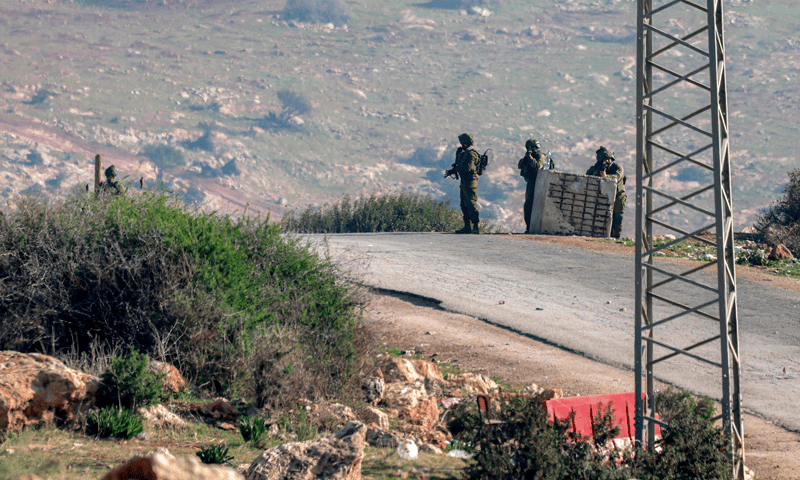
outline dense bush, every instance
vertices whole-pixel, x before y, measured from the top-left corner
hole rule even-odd
[[[131,439],[143,432],[143,423],[140,417],[128,409],[113,407],[108,407],[91,414],[88,419],[88,426],[89,432],[94,434],[101,438],[106,438],[111,437],[125,439]]]
[[[140,407],[144,407],[160,403],[166,394],[162,386],[162,380],[165,375],[151,371],[149,356],[140,353],[134,349],[127,355],[113,358],[109,366],[101,376],[102,388],[99,397],[111,404],[116,403],[118,407],[125,407],[135,411]]]
[[[232,395],[258,395],[262,376],[278,395],[260,396],[274,405],[300,397],[321,398],[339,391],[350,381],[355,363],[354,331],[358,326],[358,306],[349,284],[337,282],[338,269],[325,257],[285,236],[265,218],[235,218],[190,210],[176,199],[148,192],[99,200],[86,195],[54,203],[30,197],[21,198],[0,220],[0,349],[46,352],[88,352],[94,341],[110,346],[125,345],[173,363],[203,388]]]
[[[422,195],[400,192],[381,195],[375,194],[353,200],[346,195],[339,201],[331,205],[325,205],[320,208],[310,207],[298,214],[292,213],[285,216],[282,221],[283,228],[291,232],[314,233],[404,232],[450,232],[463,226],[461,212],[452,208],[447,200],[441,200],[429,195]]]
[[[161,168],[166,169],[178,168],[186,165],[187,161],[183,152],[179,149],[170,145],[164,144],[155,145],[151,144],[143,147],[139,154],[149,159]]]
[[[270,112],[258,122],[260,127],[270,129],[283,128],[287,129],[294,128],[300,128],[289,121],[294,117],[307,114],[311,112],[313,108],[309,100],[302,95],[296,92],[285,89],[277,92],[277,96],[282,104],[281,112]]]
[[[800,254],[800,169],[796,169],[788,173],[789,181],[784,188],[784,195],[780,200],[761,212],[757,219],[755,227],[759,232],[767,234],[769,241],[784,243],[796,256]]]
[[[343,2],[340,0],[287,0],[285,13],[288,18],[304,22],[313,23],[332,23],[337,26],[340,26],[347,23],[348,19]]]
[[[459,404],[447,427],[458,441],[470,447],[474,454],[474,462],[467,466],[468,478],[506,480],[529,479],[567,480],[578,479],[607,480],[626,480],[632,478],[647,480],[722,480],[731,478],[732,464],[727,454],[727,446],[721,430],[713,425],[714,404],[708,399],[697,401],[689,394],[670,390],[657,396],[657,410],[670,427],[662,429],[663,438],[657,451],[618,451],[610,442],[620,431],[613,425],[612,404],[604,408],[598,405],[598,411],[603,412],[593,422],[594,437],[587,438],[570,431],[570,418],[551,420],[537,401],[520,397],[496,400],[499,409],[489,413],[502,423],[494,426],[483,426],[473,401]]]

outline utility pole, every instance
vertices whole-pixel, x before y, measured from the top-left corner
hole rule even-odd
[[[635,311],[636,443],[650,448],[654,445],[656,424],[670,427],[657,419],[654,379],[656,368],[670,369],[664,362],[677,357],[716,367],[720,372],[721,422],[730,439],[729,452],[734,461],[733,478],[744,479],[744,451],[740,381],[740,363],[731,186],[731,173],[723,17],[723,0],[637,0],[637,99]],[[686,242],[700,242],[717,253],[712,260],[687,270],[655,260],[656,253]],[[688,170],[697,185],[681,191],[669,191],[671,177]],[[657,334],[666,326],[681,329],[683,345],[673,345]],[[717,321],[718,329],[712,333],[691,327],[687,320]],[[655,244],[653,232],[654,227],[675,237]],[[686,227],[689,216],[702,226],[696,229]]]
[[[102,163],[102,158],[100,154],[96,154],[95,159],[94,166],[95,180],[94,187],[94,191],[96,192],[98,191],[102,181],[101,179]]]

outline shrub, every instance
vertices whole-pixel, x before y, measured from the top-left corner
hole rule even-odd
[[[302,95],[292,91],[285,89],[277,92],[277,96],[282,104],[282,108],[279,113],[271,112],[259,121],[259,125],[263,128],[296,128],[289,121],[294,117],[310,113],[312,109],[311,103]]]
[[[124,407],[136,411],[138,408],[160,403],[166,395],[161,382],[165,375],[153,372],[150,368],[150,361],[148,356],[133,349],[128,355],[121,357],[114,357],[106,371],[101,376],[103,387],[100,397],[110,401],[115,398],[119,407]]]
[[[341,273],[329,258],[285,235],[265,217],[234,218],[189,209],[177,199],[155,191],[98,201],[89,195],[50,203],[43,199],[23,197],[0,220],[0,278],[5,279],[0,294],[0,349],[46,352],[89,351],[93,342],[109,347],[124,344],[174,364],[191,380],[213,392],[234,395],[253,394],[257,387],[252,369],[258,348],[282,334],[294,368],[276,362],[281,395],[275,402],[302,397],[317,399],[336,394],[348,386],[356,367],[354,335],[359,319],[354,287],[336,279]],[[261,365],[268,376],[269,362]]]
[[[251,442],[258,445],[265,437],[267,433],[267,423],[263,418],[256,416],[248,417],[240,419],[238,427],[241,434],[245,442]]]
[[[437,170],[440,168],[440,157],[438,152],[430,146],[426,146],[422,147],[418,147],[409,158],[406,163],[417,166],[426,167],[431,167]]]
[[[151,144],[143,147],[139,154],[140,155],[148,158],[161,168],[168,169],[178,168],[186,165],[187,161],[183,152],[177,148],[166,144],[153,145]]]
[[[93,413],[89,416],[88,423],[89,430],[101,438],[106,438],[111,437],[125,439],[131,439],[143,432],[143,423],[140,417],[128,409],[113,407],[108,407]]]
[[[234,456],[228,455],[229,447],[219,444],[200,449],[196,454],[204,464],[223,464],[233,460]]]
[[[375,194],[353,200],[346,195],[339,201],[331,205],[325,205],[318,209],[310,207],[299,214],[291,213],[284,217],[281,224],[286,231],[308,233],[351,233],[374,232],[449,232],[462,226],[461,212],[451,207],[449,200],[441,200],[429,195],[422,195],[400,192],[381,195]]]
[[[288,18],[310,23],[332,23],[339,26],[347,23],[348,19],[343,3],[339,0],[287,0],[285,13]]]
[[[755,227],[760,233],[767,234],[768,240],[773,243],[783,243],[793,252],[797,255],[800,250],[800,168],[789,172],[789,182],[785,185],[783,197],[774,204],[762,211],[758,216]]]

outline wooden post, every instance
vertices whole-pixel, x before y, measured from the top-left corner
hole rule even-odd
[[[101,183],[102,158],[100,154],[95,155],[95,164],[94,162],[95,170],[95,190],[98,190]]]

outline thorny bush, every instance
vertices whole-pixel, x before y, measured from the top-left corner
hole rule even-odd
[[[800,168],[789,172],[789,182],[785,185],[783,197],[774,204],[762,211],[758,217],[755,227],[759,232],[766,234],[770,243],[784,243],[796,256],[800,254]]]
[[[128,196],[95,198],[87,194],[54,202],[23,196],[0,217],[0,349],[58,354],[125,345],[174,364],[204,389],[228,394],[259,396],[275,405],[300,398],[325,398],[349,386],[356,363],[354,334],[360,323],[358,302],[349,283],[337,281],[340,270],[325,256],[285,235],[265,218],[236,218],[193,210],[161,192],[129,192]],[[270,388],[281,393],[275,398],[261,393],[259,375],[268,377]],[[265,358],[280,357],[272,370]],[[259,362],[260,372],[254,375],[250,367]]]

